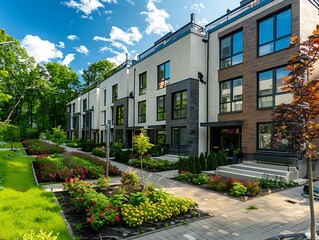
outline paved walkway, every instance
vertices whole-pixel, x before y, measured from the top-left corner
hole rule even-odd
[[[152,173],[144,172],[145,182],[151,182],[157,187],[162,186],[167,192],[191,198],[197,202],[201,210],[209,212],[212,217],[181,226],[170,228],[136,238],[143,240],[162,240],[167,239],[171,240],[176,239],[181,240],[224,239],[260,240],[283,234],[288,234],[301,232],[305,232],[310,226],[310,219],[308,199],[302,196],[303,186],[293,188],[261,197],[251,199],[246,202],[235,199],[207,190],[169,179],[178,175],[176,170],[164,172]],[[111,164],[117,165],[121,171],[136,171],[141,177],[141,171],[116,162],[111,161]],[[319,220],[319,201],[316,201],[315,206],[317,217]],[[246,210],[247,207],[252,205],[257,207],[257,210]],[[120,178],[114,178],[111,182],[118,182]],[[314,183],[316,187],[319,187],[319,181]],[[77,151],[77,150],[66,148],[71,151]],[[319,223],[317,227],[319,231]]]

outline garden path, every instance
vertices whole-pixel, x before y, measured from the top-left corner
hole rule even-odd
[[[210,213],[212,217],[201,220],[182,226],[170,228],[139,237],[136,239],[147,240],[162,240],[167,239],[171,240],[176,239],[182,240],[211,239],[233,239],[260,240],[273,237],[282,234],[288,234],[306,231],[310,225],[309,203],[308,198],[302,196],[303,190],[303,186],[299,186],[261,197],[256,197],[245,202],[194,186],[193,186],[169,179],[178,175],[177,170],[173,171],[151,173],[144,171],[145,182],[151,182],[157,187],[162,186],[167,192],[186,197],[190,197],[198,203],[200,209]],[[117,162],[111,161],[111,163],[117,166],[122,171],[136,171],[141,177],[141,171],[139,170]],[[317,219],[319,219],[319,204],[316,200],[316,208]],[[259,208],[255,210],[247,210],[247,207],[252,206]],[[80,151],[80,150],[66,147],[67,151]],[[116,183],[121,178],[117,177],[111,181]],[[315,187],[319,187],[319,181],[314,183]],[[317,228],[319,229],[319,223]]]

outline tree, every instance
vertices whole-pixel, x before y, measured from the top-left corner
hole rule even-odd
[[[67,135],[65,131],[62,129],[61,128],[60,124],[58,127],[52,129],[53,131],[53,136],[57,144],[58,150],[59,152],[59,147],[62,142],[67,139]]]
[[[290,71],[288,76],[283,78],[284,84],[282,90],[294,95],[293,101],[288,104],[281,104],[274,109],[273,120],[275,133],[274,136],[274,143],[279,144],[280,140],[285,139],[289,140],[293,145],[293,151],[299,158],[307,160],[307,167],[309,190],[309,200],[311,220],[311,239],[316,240],[316,221],[314,205],[313,185],[312,166],[312,161],[318,154],[314,140],[319,138],[319,125],[317,119],[319,112],[319,80],[313,78],[314,69],[314,65],[317,61],[319,57],[319,31],[317,25],[317,30],[314,30],[312,35],[305,41],[300,41],[299,37],[292,37],[290,47],[298,47],[297,53],[293,54],[288,62],[286,70]]]
[[[141,133],[138,135],[133,137],[134,142],[134,146],[138,153],[140,154],[141,169],[142,183],[144,188],[145,184],[143,172],[143,157],[146,152],[154,146],[155,145],[149,142],[149,137],[148,137],[144,135],[145,131],[144,129],[141,129]]]
[[[21,141],[20,140],[20,131],[19,127],[12,124],[7,124],[1,124],[0,127],[0,138],[5,141],[10,142],[11,148],[12,150],[13,148],[13,142]]]
[[[83,71],[83,75],[82,76],[86,83],[86,87],[89,87],[93,85],[101,82],[104,81],[108,74],[115,66],[115,64],[107,60],[101,60],[99,61],[91,64],[88,68],[88,69]]]

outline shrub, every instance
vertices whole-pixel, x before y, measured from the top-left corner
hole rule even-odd
[[[211,189],[216,189],[216,187],[221,181],[222,183],[222,177],[218,175],[213,175],[215,176],[210,176],[207,183],[209,187],[213,188]]]
[[[97,180],[96,184],[100,189],[101,190],[106,190],[109,185],[111,179],[108,177],[101,177]]]
[[[122,177],[121,182],[124,187],[126,191],[131,191],[137,188],[140,184],[140,179],[138,175],[134,172],[124,172]]]
[[[179,180],[182,182],[191,182],[193,178],[193,174],[191,173],[180,173],[179,176]]]
[[[148,202],[149,200],[149,199],[145,194],[141,192],[136,192],[138,193],[132,193],[130,194],[130,198],[128,202],[128,204],[130,204],[134,206],[138,206],[142,203]]]
[[[193,182],[200,185],[201,184],[205,184],[207,183],[209,178],[207,174],[203,173],[202,173],[198,175],[198,177],[192,179]]]
[[[232,188],[230,190],[230,194],[233,196],[237,197],[245,195],[245,194],[247,190],[247,189],[242,183],[238,182],[234,182],[232,185]]]
[[[216,186],[215,184],[215,190],[217,191],[224,192],[229,190],[229,186],[227,182],[223,181],[219,182]]]
[[[95,144],[93,140],[85,140],[87,141],[83,142],[82,146],[82,150],[86,152],[90,152],[95,148]]]
[[[199,159],[199,160],[201,167],[202,172],[203,171],[207,170],[207,159],[205,157],[203,153],[201,153]]]
[[[218,153],[217,151],[216,158],[217,162],[217,166],[223,166],[227,164],[227,158],[226,153],[225,153],[221,151],[219,151]]]
[[[59,235],[59,233],[58,232],[56,236],[52,236],[53,232],[52,231],[48,233],[49,232],[46,232],[41,229],[39,232],[40,233],[35,233],[32,229],[31,232],[26,234],[22,236],[22,240],[57,240]]]
[[[248,181],[245,185],[245,186],[247,189],[246,195],[247,194],[249,196],[256,196],[260,193],[261,189],[259,185],[260,180],[256,180],[254,181]]]
[[[208,155],[207,162],[207,170],[216,170],[217,166],[217,157],[215,153],[213,152],[212,152]]]
[[[92,149],[92,154],[96,156],[102,157],[106,157],[106,153],[104,145],[103,147],[99,147]]]

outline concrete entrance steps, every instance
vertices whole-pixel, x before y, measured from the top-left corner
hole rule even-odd
[[[250,180],[266,178],[274,180],[279,180],[286,181],[293,180],[298,178],[298,170],[294,167],[290,167],[288,172],[287,166],[283,166],[268,164],[261,164],[254,162],[246,162],[239,164],[234,164],[225,166],[221,166],[217,168],[215,174],[220,175],[224,177],[238,178],[244,180]]]
[[[156,157],[153,157],[153,159],[163,160],[167,160],[171,162],[177,162],[180,156],[176,155],[166,154],[165,155]]]

